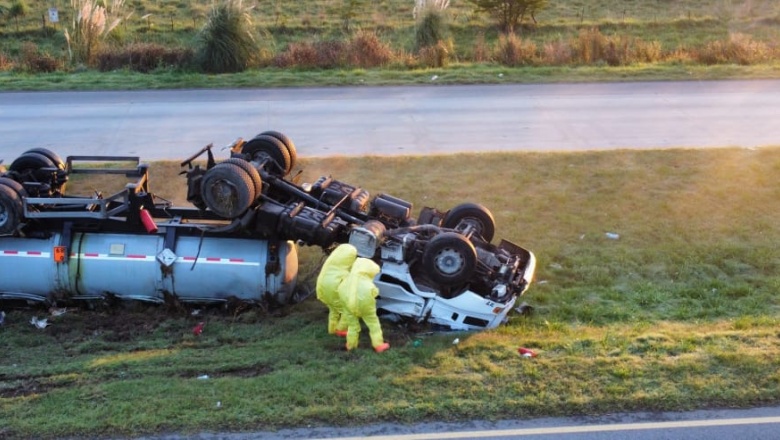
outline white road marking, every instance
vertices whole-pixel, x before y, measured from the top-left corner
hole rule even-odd
[[[552,435],[641,430],[730,426],[780,423],[780,417],[758,417],[756,418],[743,418],[681,421],[636,423],[554,427],[473,431],[465,431],[446,433],[400,434],[364,437],[352,437],[328,438],[328,440],[355,440],[369,438],[373,440],[431,440],[454,439],[467,439],[491,437],[515,437],[535,435]]]

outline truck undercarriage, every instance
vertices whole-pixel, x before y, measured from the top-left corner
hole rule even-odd
[[[534,254],[504,239],[493,245],[496,224],[490,211],[477,203],[464,203],[444,212],[425,206],[416,219],[412,217],[412,203],[384,193],[372,198],[366,190],[323,175],[312,184],[299,184],[291,174],[298,156],[293,142],[282,133],[268,130],[246,141],[238,139],[230,147],[230,157],[217,162],[210,144],[180,163],[187,181],[187,199],[194,207],[176,207],[154,196],[149,187],[149,167],[136,157],[102,156],[71,156],[65,161],[48,149],[34,148],[14,160],[0,177],[0,299],[58,303],[110,298],[163,302],[173,298],[180,302],[203,303],[233,300],[289,304],[301,299],[296,293],[298,270],[297,245],[319,246],[327,253],[341,242],[355,245],[360,256],[374,259],[382,268],[375,280],[380,292],[377,302],[381,314],[463,330],[492,328],[505,321],[517,298],[528,289],[536,267]],[[76,196],[64,193],[69,177],[80,174],[121,174],[133,180],[122,191],[109,195]],[[84,163],[125,163],[124,167],[80,167]]]

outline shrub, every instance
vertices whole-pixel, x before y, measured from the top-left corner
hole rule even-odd
[[[183,48],[167,47],[159,44],[149,43],[135,43],[118,50],[106,50],[99,53],[97,57],[97,66],[100,71],[108,71],[126,68],[138,72],[147,73],[159,68],[179,69],[189,66],[194,58],[194,51],[189,48]]]
[[[768,60],[771,56],[771,50],[766,43],[752,39],[752,37],[742,34],[736,33],[730,35],[727,41],[718,40],[709,43],[702,49],[695,51],[694,58],[701,63],[710,65],[714,64],[733,63],[744,65],[748,65],[762,62]]]
[[[351,39],[348,45],[348,57],[347,61],[350,65],[365,68],[384,66],[393,61],[394,55],[390,46],[382,42],[375,33],[367,31],[358,31]]]
[[[631,39],[623,36],[614,36],[606,38],[606,44],[603,50],[603,59],[609,66],[621,66],[630,64],[632,59],[631,48]]]
[[[278,67],[290,67],[313,68],[320,67],[320,56],[314,43],[308,42],[294,42],[289,44],[287,49],[275,57],[274,64]]]
[[[486,42],[484,33],[479,33],[476,38],[474,42],[472,57],[473,61],[478,62],[484,62],[490,60],[489,50],[488,46]]]
[[[14,68],[14,61],[3,52],[0,52],[0,71],[8,71]]]
[[[512,32],[500,35],[497,46],[495,59],[502,64],[508,66],[513,66],[528,65],[532,64],[536,56],[536,45],[531,41],[524,41]]]
[[[636,61],[646,63],[654,63],[662,60],[663,56],[661,45],[658,41],[647,42],[643,40],[636,40],[634,46],[634,57]]]
[[[204,71],[210,73],[220,73],[239,72],[248,68],[253,57],[258,49],[256,42],[252,34],[252,24],[248,10],[243,7],[242,0],[225,0],[221,3],[214,6],[210,12],[205,25],[199,34],[197,56],[199,64]]]
[[[444,12],[434,7],[428,7],[423,10],[417,23],[415,30],[415,48],[418,50],[431,46],[435,46],[441,41],[446,41],[450,38],[448,26]]]
[[[418,52],[421,64],[427,67],[445,67],[449,64],[450,56],[452,49],[444,42],[440,40],[437,44],[420,49]]]
[[[605,54],[608,41],[606,37],[595,27],[590,29],[584,29],[580,31],[574,45],[575,59],[584,64],[591,64],[605,59]]]
[[[31,42],[24,42],[21,48],[21,55],[22,63],[26,70],[32,73],[49,73],[58,70],[61,63],[48,53],[41,53],[38,48],[37,45]]]
[[[563,40],[554,41],[545,43],[542,50],[542,63],[546,65],[553,65],[557,66],[566,65],[572,62],[574,55],[573,49],[569,43]]]

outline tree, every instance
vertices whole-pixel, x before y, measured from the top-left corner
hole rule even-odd
[[[517,26],[528,16],[535,22],[535,13],[543,9],[547,6],[548,0],[469,0],[477,6],[477,10],[487,12],[495,16],[499,23],[499,26],[506,32],[513,32]]]

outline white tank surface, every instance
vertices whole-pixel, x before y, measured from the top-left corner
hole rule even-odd
[[[272,301],[281,304],[292,303],[297,279],[298,262],[296,249],[293,242],[215,237],[178,236],[169,249],[165,245],[165,236],[161,234],[74,233],[69,243],[63,243],[63,235],[56,233],[45,239],[5,237],[0,238],[0,298],[34,300],[73,300],[96,299],[112,296],[121,299],[163,302],[166,296],[171,296],[183,302],[213,302],[224,301],[232,298],[249,302]],[[64,250],[67,254],[57,256]]]

